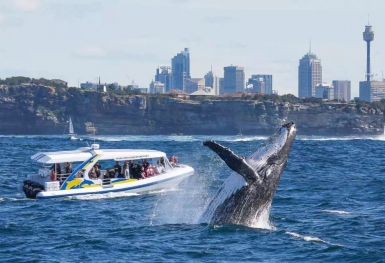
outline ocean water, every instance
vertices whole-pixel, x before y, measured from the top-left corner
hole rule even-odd
[[[7,262],[385,262],[385,136],[363,137],[331,137],[297,136],[272,204],[269,220],[264,228],[228,225],[220,226],[199,223],[199,218],[223,181],[231,172],[219,158],[201,143],[207,139],[213,139],[227,146],[240,155],[247,156],[262,144],[267,137],[250,136],[98,136],[80,141],[70,141],[60,136],[0,136],[1,179],[0,184],[0,262]],[[142,195],[112,194],[50,200],[28,200],[16,188],[22,182],[28,173],[37,171],[38,165],[30,160],[30,156],[39,151],[69,150],[84,146],[95,141],[103,148],[144,148],[161,150],[179,156],[179,162],[193,166],[197,173],[181,183],[177,189]]]

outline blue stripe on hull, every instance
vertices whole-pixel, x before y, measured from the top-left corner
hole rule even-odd
[[[121,192],[129,190],[138,189],[154,185],[162,183],[173,180],[178,178],[179,179],[181,177],[175,177],[171,178],[165,179],[164,180],[146,184],[138,186],[128,187],[126,188],[114,189],[114,187],[112,187],[107,190],[102,190],[97,192],[85,193],[62,194],[58,195],[48,196],[40,196],[39,193],[36,197],[36,199],[48,199],[65,197],[82,195],[101,194],[103,194],[113,192]],[[68,190],[61,190],[64,191],[70,191]]]

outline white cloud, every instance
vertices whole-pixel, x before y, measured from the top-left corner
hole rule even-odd
[[[0,13],[0,25],[3,21],[4,23],[5,18],[4,20],[4,16]]]
[[[31,11],[36,10],[39,6],[39,1],[37,0],[14,0],[16,7],[21,10],[26,11]]]

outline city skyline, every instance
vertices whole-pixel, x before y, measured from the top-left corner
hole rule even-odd
[[[92,0],[78,1],[14,0],[0,3],[0,30],[3,40],[0,44],[0,78],[20,75],[31,77],[59,78],[68,81],[70,86],[77,86],[78,82],[94,81],[100,75],[102,82],[128,84],[134,80],[141,87],[147,87],[154,77],[154,70],[159,66],[170,66],[170,59],[186,47],[190,48],[191,78],[201,78],[210,70],[211,64],[216,75],[223,78],[223,68],[232,64],[244,67],[246,80],[254,74],[271,74],[274,78],[274,88],[280,95],[290,93],[298,96],[298,61],[309,49],[309,38],[312,43],[312,52],[323,61],[323,81],[330,83],[337,79],[351,80],[352,98],[358,96],[359,81],[365,80],[366,60],[366,44],[362,39],[362,32],[370,14],[370,22],[376,35],[371,45],[371,73],[378,74],[374,78],[380,80],[385,66],[382,62],[385,58],[385,53],[380,49],[385,42],[385,35],[381,33],[385,19],[380,11],[385,5],[382,1],[363,2],[338,0],[327,4],[302,0],[292,1],[260,1],[242,0],[238,2],[213,0],[209,4],[202,0],[172,0],[143,2],[138,0],[113,2]]]

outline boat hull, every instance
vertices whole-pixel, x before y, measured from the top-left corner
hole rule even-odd
[[[41,191],[36,194],[36,199],[48,199],[66,197],[84,195],[101,194],[121,192],[132,193],[141,193],[159,190],[174,188],[183,180],[194,173],[194,169],[190,167],[186,167],[181,171],[175,171],[164,174],[159,175],[144,179],[125,182],[112,183],[111,185],[106,185],[104,186],[98,185],[94,187],[86,188],[82,188],[66,190],[50,191]]]

